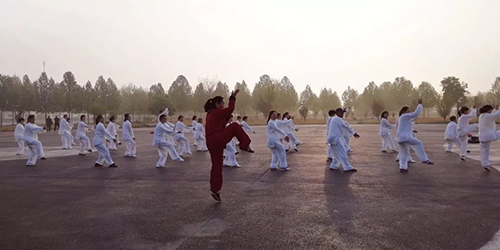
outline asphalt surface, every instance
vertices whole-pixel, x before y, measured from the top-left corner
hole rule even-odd
[[[119,167],[115,169],[92,167],[97,155],[54,157],[38,162],[36,167],[25,167],[25,159],[0,161],[0,249],[454,249],[479,249],[493,237],[500,227],[500,174],[495,170],[489,173],[484,172],[477,161],[461,162],[456,154],[444,152],[443,125],[417,125],[419,139],[424,141],[427,153],[435,165],[411,164],[407,174],[399,173],[394,154],[381,154],[377,125],[353,126],[362,137],[350,143],[355,151],[349,159],[358,172],[350,174],[327,170],[324,126],[303,126],[296,136],[305,143],[299,147],[299,152],[287,155],[291,171],[269,171],[270,151],[265,146],[265,127],[256,128],[257,134],[252,136],[255,154],[241,153],[236,157],[243,168],[225,168],[222,204],[216,204],[209,195],[209,179],[210,163],[208,153],[193,152],[183,163],[168,161],[165,169],[156,169],[157,151],[151,144],[150,129],[137,129],[138,156],[135,160],[123,157],[124,145],[111,155]],[[0,151],[12,151],[16,145],[11,134],[3,133],[0,137]],[[44,146],[57,147],[61,140],[54,132],[39,135]]]

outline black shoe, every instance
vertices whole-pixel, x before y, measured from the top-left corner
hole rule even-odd
[[[85,154],[81,153],[79,153],[79,156],[85,156]]]
[[[26,167],[35,167],[37,165],[26,165]]]
[[[298,152],[298,149],[293,149],[297,152]]]
[[[400,172],[402,173],[406,173],[409,171],[406,169],[400,169]]]
[[[219,204],[221,201],[220,193],[218,192],[211,192],[211,196],[215,199],[213,200],[216,200]]]
[[[238,155],[239,153],[240,152],[235,152],[235,155]]]
[[[242,149],[240,150],[245,151],[249,153],[254,153],[254,151],[249,147],[246,149]]]
[[[103,165],[96,163],[95,162],[94,167],[103,167]]]
[[[422,162],[423,164],[434,165],[434,163],[429,160]]]
[[[465,162],[466,161],[465,157],[460,157],[461,160]]]
[[[344,173],[355,172],[357,172],[357,170],[353,168],[353,169],[348,170],[344,171]]]
[[[94,152],[90,149],[88,150],[87,151],[91,153],[92,152]]]
[[[288,148],[286,151],[287,152],[289,152]]]
[[[46,159],[45,157],[43,157],[39,159],[43,160],[47,160]]]
[[[385,150],[380,151],[383,153],[387,153],[387,151]]]
[[[471,153],[471,151],[469,150],[465,151],[468,153]]]
[[[490,166],[483,167],[484,169],[484,171],[490,172],[491,170],[490,171]]]
[[[113,163],[114,164],[112,164],[107,167],[111,168],[114,168],[119,167],[117,165]]]
[[[118,145],[122,145],[121,141],[119,144],[118,142]]]

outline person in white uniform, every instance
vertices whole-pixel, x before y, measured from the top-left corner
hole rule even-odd
[[[236,143],[234,140],[230,140],[226,145],[223,154],[224,157],[223,166],[236,167],[241,167],[241,165],[237,162],[236,157]],[[226,127],[233,123],[233,115],[230,115],[230,116],[226,125]]]
[[[22,117],[18,119],[17,124],[15,128],[14,134],[15,140],[18,144],[18,148],[16,152],[16,155],[23,155],[26,148],[24,139],[24,135],[25,127],[24,128],[25,121]]]
[[[80,122],[78,124],[75,138],[79,141],[80,145],[80,150],[79,155],[84,156],[85,156],[85,151],[89,152],[93,152],[92,151],[90,147],[90,141],[88,137],[86,135],[86,131],[94,127],[85,123],[86,116],[81,114],[80,118]]]
[[[445,132],[445,138],[447,144],[446,151],[447,152],[451,152],[454,144],[460,149],[461,147],[461,141],[458,136],[458,133],[456,120],[456,116],[452,116],[448,119],[450,119],[450,121],[447,126]]]
[[[422,99],[420,97],[418,100],[418,105],[415,111],[410,113],[409,107],[406,106],[401,109],[400,114],[396,140],[397,140],[399,147],[399,158],[400,172],[404,173],[408,171],[408,167],[409,155],[410,152],[408,146],[412,148],[416,152],[417,156],[424,164],[433,165],[433,164],[429,159],[425,151],[423,143],[419,140],[414,137],[412,129],[412,121],[419,116],[423,109],[422,103]]]
[[[113,168],[118,166],[114,162],[111,157],[108,149],[106,146],[106,140],[116,140],[113,135],[110,134],[105,128],[103,123],[105,118],[101,115],[98,115],[96,119],[96,127],[93,140],[93,143],[99,154],[99,155],[94,165],[96,167],[102,167],[105,160],[108,165],[108,167]]]
[[[129,114],[125,114],[124,117],[124,122],[122,126],[123,127],[122,132],[122,138],[125,142],[126,149],[124,155],[126,157],[136,157],[136,147],[135,136],[133,130],[132,125],[130,121],[131,117]]]
[[[500,136],[500,131],[496,131],[496,120],[500,118],[499,106],[497,104],[495,111],[491,105],[486,105],[480,108],[479,125],[479,131],[480,151],[481,165],[485,171],[490,171],[491,166],[489,157],[490,153],[491,142],[498,140]]]
[[[67,131],[69,135],[70,139],[70,144],[71,146],[75,146],[76,145],[75,138],[72,134],[71,130],[73,129],[73,124],[70,120],[69,116],[68,115],[67,122],[69,125],[69,130]]]
[[[328,144],[329,126],[333,117],[335,116],[335,110],[329,110],[328,113],[329,116],[326,121],[326,132],[327,156],[327,161],[332,160],[333,160],[333,154],[331,146],[328,145]]]
[[[380,130],[379,135],[381,136],[382,140],[382,147],[381,152],[387,152],[387,147],[389,147],[393,152],[397,152],[394,142],[394,140],[391,135],[390,132],[391,129],[396,128],[396,126],[391,124],[390,123],[387,119],[389,115],[389,112],[385,111],[384,110],[381,114],[380,125]]]
[[[167,121],[167,115],[163,114],[164,115],[160,115],[160,121],[155,128],[154,133],[153,143],[152,145],[156,147],[158,151],[159,155],[159,159],[156,165],[157,168],[162,168],[164,167],[169,154],[171,155],[173,160],[183,162],[181,161],[185,161],[180,157],[172,143],[166,141],[164,134],[174,135],[175,134],[180,133],[173,130],[164,125]]]
[[[247,122],[248,120],[248,116],[243,116],[242,120],[241,125],[244,131],[248,133],[247,134],[251,133],[255,134],[255,131],[249,126]]]
[[[299,130],[293,123],[293,119],[291,119],[289,112],[285,112],[283,115],[283,120],[286,121],[291,121],[285,127],[284,125],[284,130],[287,134],[287,135],[290,139],[291,142],[288,143],[288,148],[297,151],[297,146],[302,144],[296,137],[294,133],[294,132],[298,132]]]
[[[290,169],[287,163],[286,155],[286,151],[281,141],[282,137],[287,143],[290,139],[283,130],[278,127],[277,122],[277,112],[273,110],[269,113],[267,124],[267,147],[271,149],[271,153],[272,153],[270,169],[274,170],[278,169],[278,165],[282,169],[289,171]]]
[[[189,154],[190,155],[192,154],[189,143],[188,139],[184,136],[184,131],[193,131],[183,123],[184,116],[180,115],[176,124],[175,123],[174,131],[179,132],[181,132],[174,135],[174,139],[180,143],[178,153],[179,151],[179,155]]]
[[[109,133],[115,137],[116,140],[117,132],[117,126],[115,123],[115,116],[111,116],[109,119],[109,122],[106,129],[107,129],[108,133]],[[114,141],[110,141],[108,145],[108,149],[111,150],[117,150],[117,145]]]
[[[413,134],[412,132],[413,137],[417,138],[415,137],[417,131],[415,129],[414,131],[414,126],[415,122],[411,122],[412,130]],[[414,163],[416,162],[412,157],[410,153],[408,156],[408,163]],[[399,121],[399,117],[398,117],[395,122],[396,130],[397,132]],[[398,153],[396,157],[396,161],[399,162],[400,157],[399,150]],[[410,148],[411,149],[408,145],[408,152],[410,152]],[[396,147],[399,148],[399,145],[396,143]],[[397,143],[397,138],[395,138],[395,140]],[[402,113],[398,114],[401,115]]]
[[[203,125],[203,120],[202,118],[198,118],[197,125],[196,123],[195,135],[194,137],[197,142],[197,151],[201,152],[205,152],[209,150],[208,149],[206,143],[205,133],[205,129]]]
[[[196,115],[192,117],[192,120],[191,127],[193,130],[194,131],[196,131],[197,120],[197,116]],[[194,132],[193,133],[193,142],[194,140],[193,146],[197,146],[197,142],[195,138],[194,138],[196,133]]]
[[[468,152],[468,137],[469,133],[478,129],[479,125],[477,124],[473,124],[469,125],[469,122],[473,119],[477,117],[477,112],[475,107],[471,110],[467,107],[463,107],[459,110],[458,115],[459,115],[457,129],[458,137],[461,141],[460,154],[461,161],[465,161],[465,158]]]
[[[68,116],[69,115],[65,114],[62,119],[60,119],[58,134],[61,136],[62,148],[63,150],[72,149],[71,126],[68,122]]]
[[[44,153],[42,144],[39,140],[35,139],[36,133],[44,132],[45,128],[40,127],[35,124],[35,115],[28,115],[28,121],[25,127],[24,134],[25,145],[29,148],[29,158],[25,166],[35,166],[37,159],[46,160]]]
[[[359,138],[359,135],[347,125],[343,119],[342,119],[346,110],[339,108],[335,110],[336,115],[331,120],[329,126],[328,137],[327,141],[331,148],[335,161],[332,161],[329,168],[332,170],[338,170],[341,164],[345,172],[356,172],[357,170],[353,168],[349,161],[347,152],[346,141],[345,142],[346,133],[352,137]]]
[[[287,132],[292,121],[287,119],[284,119],[285,117],[283,116],[283,121],[280,113],[277,113],[277,118],[274,122],[279,129],[285,132],[285,133],[290,140],[286,141],[283,140],[283,138],[279,138],[282,143],[285,149],[285,152],[287,152],[291,149],[292,149],[298,152],[297,145],[295,144],[293,144],[293,142],[290,137],[290,133]]]

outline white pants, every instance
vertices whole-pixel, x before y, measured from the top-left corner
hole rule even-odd
[[[428,161],[429,159],[425,151],[423,143],[419,140],[415,138],[411,137],[408,141],[398,143],[399,147],[399,161],[400,169],[407,169],[408,167],[408,162],[410,159],[410,153],[409,148],[412,148],[416,153],[420,161],[425,162],[423,161]]]
[[[88,137],[86,136],[79,138],[80,148],[80,154],[84,154],[86,152],[84,151],[90,150],[90,141]]]
[[[480,153],[481,163],[482,167],[486,167],[491,166],[489,159],[491,142],[498,140],[498,139],[500,136],[500,131],[496,131],[496,139],[492,141],[484,142],[480,142]]]
[[[188,154],[192,154],[191,151],[188,139],[182,134],[176,134],[174,137],[175,140],[180,143],[178,151],[180,155],[182,155],[186,153]]]
[[[333,157],[333,152],[331,146],[327,145],[327,157],[328,159],[332,159]]]
[[[198,141],[196,138],[195,140],[196,132],[193,131],[193,142],[194,140],[193,146],[198,146]]]
[[[35,165],[38,158],[40,158],[44,157],[43,147],[40,141],[36,140],[34,140],[29,143],[27,143],[27,145],[29,152],[29,158],[26,164],[27,166],[31,166]]]
[[[125,144],[126,150],[124,154],[124,156],[136,156],[136,142],[132,139],[125,139]]]
[[[100,143],[96,145],[93,146],[95,146],[97,150],[99,155],[96,161],[97,164],[103,165],[103,164],[105,160],[107,164],[110,165],[114,163],[112,159],[111,158],[109,151],[106,146],[105,143]]]
[[[197,147],[197,151],[208,151],[208,149],[206,144],[206,140],[205,138],[201,138],[196,140]]]
[[[72,149],[72,141],[73,143],[72,136],[70,134],[66,134],[66,133],[62,135],[61,134],[62,149]]]
[[[345,141],[345,145],[344,145],[346,149],[347,152],[352,151],[351,147],[350,146],[350,137],[346,136],[344,137]]]
[[[333,153],[334,159],[330,165],[331,170],[332,169],[338,169],[341,164],[345,172],[347,170],[353,169],[352,165],[350,163],[348,158],[346,146],[342,144],[338,144],[336,145],[332,145],[330,146]]]
[[[385,135],[381,136],[382,138],[382,149],[380,150],[385,151],[388,146],[391,150],[396,151],[396,149],[393,138],[392,137],[390,134]]]
[[[226,143],[226,147],[224,150],[224,156],[225,156],[224,160],[223,165],[228,166],[235,166],[239,165],[236,159],[236,150],[233,144],[235,142],[231,141],[227,144]]]
[[[453,143],[454,144],[458,147],[457,148],[461,149],[462,143],[460,139],[458,138],[454,138],[456,139],[446,139],[447,146],[446,151],[447,152],[451,152],[453,147]]]
[[[109,142],[108,146],[107,146],[109,150],[117,150],[117,146],[116,146],[117,144],[112,140],[110,141]]]
[[[122,142],[119,140],[119,136],[117,135],[115,135],[116,140],[116,144],[120,144]]]
[[[286,133],[287,135],[290,139],[288,142],[284,141],[283,141],[285,145],[284,145],[286,150],[293,150],[297,149],[297,147],[298,141],[297,143],[293,140],[294,137],[296,141],[297,140],[294,135],[293,133]],[[292,137],[293,135],[293,138]]]
[[[473,131],[478,129],[478,124],[473,124],[466,127],[460,128],[459,133],[459,135],[458,135],[461,142],[460,152],[460,156],[464,158],[467,154],[468,140],[468,134]]]
[[[289,138],[290,136],[291,141],[290,139],[290,142],[296,145],[300,143],[300,142],[296,137],[293,132],[290,132],[286,133]]]
[[[159,146],[157,146],[157,150],[159,154],[159,159],[156,165],[158,167],[163,167],[165,164],[169,154],[173,160],[176,160],[180,158],[180,157],[172,143],[165,141],[159,142]]]
[[[288,167],[287,162],[286,156],[286,152],[284,146],[281,144],[275,143],[275,147],[271,148],[270,147],[272,155],[270,168],[272,169],[276,169],[278,167],[278,163],[282,169]]]
[[[23,139],[19,139],[18,141],[17,139],[18,147],[18,148],[16,152],[16,155],[23,155],[26,149],[25,145],[25,141]]]

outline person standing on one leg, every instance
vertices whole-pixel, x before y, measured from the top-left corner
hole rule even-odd
[[[235,167],[241,167],[241,165],[237,163],[236,156],[236,143],[233,136],[233,140],[232,140],[226,144],[226,146],[224,150],[224,160],[223,164],[224,166]],[[226,126],[232,125],[233,121],[233,115],[230,115],[228,122]]]
[[[203,126],[203,120],[202,118],[198,118],[198,119],[195,132],[195,140],[197,140],[197,151],[201,152],[205,152],[208,151],[207,144],[206,146],[205,130]]]
[[[95,163],[93,167],[102,167],[105,160],[108,165],[108,167],[112,168],[117,166],[113,161],[110,155],[109,151],[106,146],[106,138],[110,140],[116,140],[113,135],[110,134],[105,128],[103,123],[105,118],[101,115],[98,115],[96,119],[96,127],[94,135],[93,143],[99,154],[98,158]]]
[[[116,140],[117,131],[116,128],[117,127],[115,123],[115,116],[111,116],[109,119],[109,122],[106,129],[107,129],[108,133],[109,133],[115,137]],[[114,141],[110,141],[108,145],[108,150],[117,150],[117,145]]]
[[[485,105],[480,108],[479,125],[479,130],[480,152],[481,164],[485,171],[490,171],[491,166],[489,158],[490,152],[491,142],[498,140],[500,137],[500,131],[496,131],[496,122],[500,117],[499,107],[497,104],[495,111],[491,105]]]
[[[125,157],[136,157],[136,147],[135,136],[133,130],[132,125],[130,121],[131,117],[128,113],[124,115],[124,120],[122,132],[122,138],[125,142],[126,150],[124,154]]]
[[[176,124],[175,125],[174,131],[178,132],[180,132],[175,135],[174,134],[174,139],[180,143],[179,149],[179,153],[181,156],[185,154],[187,154],[191,155],[192,153],[190,148],[189,141],[185,136],[184,134],[184,130],[189,131],[193,131],[183,123],[184,116],[180,115]]]
[[[212,168],[210,174],[210,184],[211,194],[214,199],[219,202],[221,201],[220,192],[223,181],[223,150],[227,143],[235,136],[237,137],[240,143],[239,147],[241,150],[253,153],[254,151],[250,147],[251,140],[243,129],[237,124],[232,124],[226,127],[227,119],[232,113],[235,107],[236,96],[239,90],[235,90],[229,98],[229,104],[227,108],[225,108],[224,98],[220,96],[217,96],[208,100],[204,105],[204,109],[207,113],[206,118],[206,134],[207,146],[211,156]]]
[[[42,144],[39,140],[35,139],[35,134],[45,131],[45,129],[36,125],[35,122],[35,115],[28,115],[28,122],[25,127],[24,134],[25,145],[29,148],[29,158],[25,166],[35,166],[37,159],[46,160],[44,153]]]
[[[388,111],[383,111],[381,115],[380,124],[380,133],[379,133],[382,139],[382,148],[381,152],[386,152],[387,147],[389,147],[393,152],[397,152],[396,148],[394,144],[394,141],[390,133],[390,129],[396,128],[396,126],[389,123],[387,119],[389,115]]]
[[[24,134],[25,128],[24,126],[25,122],[24,118],[20,117],[22,118],[18,118],[17,124],[14,132],[15,140],[18,144],[18,148],[16,152],[16,155],[23,155],[26,148],[24,138]]]
[[[86,131],[94,127],[86,124],[85,121],[86,116],[81,114],[80,118],[80,122],[78,124],[75,138],[79,141],[80,145],[80,150],[79,155],[84,156],[85,156],[85,151],[89,152],[93,152],[92,151],[90,147],[90,141],[88,137],[86,135]]]
[[[401,109],[400,114],[399,122],[397,132],[397,140],[399,147],[399,158],[400,172],[407,172],[408,170],[409,150],[408,146],[412,148],[416,153],[418,158],[425,164],[434,165],[429,159],[425,151],[423,143],[417,139],[413,136],[412,125],[412,121],[422,112],[423,108],[422,104],[422,100],[421,98],[417,100],[419,104],[414,112],[410,113],[409,107],[406,106]]]
[[[469,125],[470,120],[477,117],[476,116],[477,113],[475,107],[471,110],[467,107],[463,107],[459,110],[458,115],[459,115],[457,128],[458,134],[458,136],[461,142],[460,153],[460,157],[462,161],[465,161],[465,158],[467,154],[468,138],[469,133],[473,131],[478,129],[479,124],[475,124]]]
[[[179,133],[168,128],[165,124],[167,120],[167,116],[164,114],[160,116],[160,121],[155,128],[154,133],[153,146],[157,147],[159,155],[159,160],[156,165],[157,168],[163,168],[165,164],[169,154],[171,155],[173,160],[178,161],[184,161],[178,154],[173,144],[165,140],[165,135],[163,134],[168,134],[173,135]]]
[[[451,152],[452,150],[453,144],[455,144],[460,150],[461,146],[461,141],[458,136],[456,118],[455,116],[450,116],[450,121],[447,126],[445,132],[445,138],[447,145],[446,152]]]
[[[267,125],[267,147],[270,148],[272,154],[271,161],[270,169],[274,170],[278,169],[278,164],[283,170],[289,171],[290,169],[287,163],[286,155],[286,151],[284,146],[281,141],[281,137],[287,142],[291,141],[290,140],[285,131],[282,130],[277,124],[278,121],[277,111],[271,110],[268,116]]]
[[[348,133],[348,136],[354,136],[355,138],[359,138],[359,135],[347,125],[343,119],[342,119],[346,110],[339,108],[335,110],[336,116],[331,119],[328,129],[329,129],[328,136],[328,142],[334,155],[335,161],[332,162],[329,168],[332,170],[336,170],[340,169],[338,165],[342,165],[344,172],[356,172],[357,170],[350,164],[347,152],[346,141],[345,142],[346,133]]]

